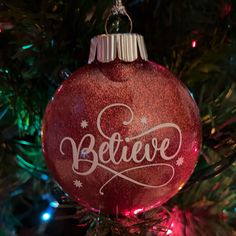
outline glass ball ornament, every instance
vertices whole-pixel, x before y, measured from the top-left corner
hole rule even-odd
[[[43,121],[42,136],[43,152],[49,169],[57,182],[70,197],[82,205],[96,211],[100,211],[110,215],[122,214],[127,216],[139,213],[161,205],[170,199],[182,188],[193,172],[198,159],[201,142],[201,125],[198,108],[185,85],[164,67],[148,60],[145,46],[142,35],[132,34],[112,34],[97,36],[91,42],[89,64],[75,71],[58,89],[47,107]]]

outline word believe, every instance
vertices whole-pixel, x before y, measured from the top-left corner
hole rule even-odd
[[[122,122],[124,126],[130,125],[134,118],[133,110],[127,105],[120,103],[115,103],[104,108],[99,114],[97,118],[97,128],[100,134],[104,139],[105,141],[100,144],[98,150],[95,150],[96,138],[93,134],[85,134],[78,145],[76,143],[72,137],[64,137],[60,144],[60,152],[62,155],[66,155],[63,150],[63,146],[68,142],[71,146],[71,150],[73,159],[72,168],[73,172],[81,176],[86,176],[91,174],[99,167],[111,173],[112,177],[107,182],[103,184],[99,191],[100,194],[103,195],[103,188],[115,178],[118,177],[140,186],[151,188],[158,188],[166,186],[175,176],[175,169],[172,165],[164,163],[154,163],[154,161],[158,152],[161,158],[166,161],[169,161],[177,157],[180,151],[182,144],[182,132],[178,125],[171,123],[165,123],[159,124],[135,136],[122,138],[121,134],[117,132],[114,133],[109,137],[103,129],[102,131],[101,123],[102,117],[104,120],[104,113],[109,109],[115,108],[126,109],[130,112],[130,120]],[[135,170],[153,167],[157,166],[162,166],[170,169],[170,175],[165,183],[157,185],[151,185],[147,183],[143,183],[137,180],[125,175],[125,173]],[[143,144],[139,139],[147,136],[156,131],[168,128],[172,128],[178,133],[179,137],[178,147],[174,154],[167,155],[170,144],[170,138],[165,138],[158,144],[157,138],[152,138],[150,143]],[[137,166],[123,170],[119,172],[107,166],[108,162],[117,165],[125,161],[126,163],[133,162],[137,164]],[[80,163],[88,163],[89,168],[85,171],[80,171]],[[128,145],[126,145],[132,141],[131,155],[128,155]],[[81,158],[81,153],[89,155],[89,159]],[[151,164],[141,165],[144,161]]]

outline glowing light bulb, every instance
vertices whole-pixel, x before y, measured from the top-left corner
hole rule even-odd
[[[48,175],[44,174],[42,174],[41,177],[42,180],[47,181],[49,179]]]
[[[48,212],[44,212],[43,214],[42,212],[41,219],[43,221],[49,221],[51,218],[51,214]]]
[[[142,212],[142,211],[145,209],[142,208],[134,210],[134,213],[135,215]]]
[[[52,201],[52,203],[51,201],[49,205],[54,208],[57,208],[59,205],[60,204],[56,201]]]
[[[22,49],[25,50],[29,49],[34,46],[32,45],[34,44],[30,44],[22,46]]]
[[[192,40],[192,48],[196,48],[197,44],[197,41],[196,40]]]

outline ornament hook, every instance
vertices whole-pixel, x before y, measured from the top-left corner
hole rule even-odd
[[[108,33],[108,23],[111,17],[114,16],[122,15],[127,17],[130,23],[130,29],[129,33],[131,33],[133,28],[133,23],[131,18],[127,12],[124,5],[122,4],[122,0],[116,0],[115,3],[111,9],[110,13],[107,18],[105,24],[105,31],[107,35]]]

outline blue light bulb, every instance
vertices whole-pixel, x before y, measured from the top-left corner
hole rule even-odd
[[[48,212],[44,212],[43,214],[42,212],[41,219],[43,221],[49,221],[51,218],[51,214]]]

